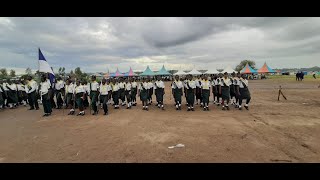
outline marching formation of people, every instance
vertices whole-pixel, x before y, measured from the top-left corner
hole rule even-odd
[[[130,109],[134,106],[137,106],[137,95],[142,103],[142,109],[148,111],[153,99],[154,93],[156,102],[155,106],[162,110],[165,110],[164,96],[165,94],[165,84],[161,76],[157,76],[154,80],[149,77],[139,79],[140,81],[133,77],[123,78],[125,77],[102,79],[99,83],[94,75],[89,83],[84,80],[67,78],[64,82],[59,76],[52,84],[50,81],[47,74],[41,76],[41,81],[39,84],[30,76],[25,80],[1,80],[0,85],[0,109],[8,108],[12,109],[21,105],[26,106],[27,104],[30,106],[29,110],[39,110],[39,104],[43,104],[44,116],[51,116],[53,108],[58,109],[70,109],[68,115],[78,114],[84,117],[86,108],[90,108],[90,114],[95,115],[99,114],[99,109],[103,109],[104,115],[108,115],[108,107],[112,105],[116,109],[120,109],[121,106]],[[213,103],[218,106],[222,105],[222,110],[230,110],[229,104],[242,111],[242,101],[246,98],[245,109],[249,110],[249,103],[251,98],[248,86],[248,80],[246,75],[238,73],[232,73],[230,77],[228,73],[221,74],[209,76],[208,75],[194,76],[190,74],[184,77],[175,76],[171,84],[172,93],[177,111],[182,110],[183,95],[185,96],[187,111],[195,111],[194,105],[200,104],[204,111],[209,111],[209,104],[210,92],[212,92],[213,98]]]

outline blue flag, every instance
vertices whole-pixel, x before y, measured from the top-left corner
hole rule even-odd
[[[55,75],[52,68],[48,63],[41,51],[39,47],[38,51],[39,53],[39,72],[41,72],[48,73],[49,75],[50,83],[53,84],[55,77]]]

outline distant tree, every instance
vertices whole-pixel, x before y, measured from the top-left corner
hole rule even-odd
[[[58,74],[62,76],[65,74],[65,68],[64,67],[60,67],[58,71]]]
[[[248,63],[251,68],[255,69],[255,62],[251,60],[242,60],[239,65],[238,64],[235,70],[238,72],[242,70],[246,65]]]
[[[8,73],[6,69],[7,68],[3,68],[1,69],[0,70],[0,78],[2,78],[3,79],[8,77]]]
[[[10,71],[10,75],[11,77],[15,77],[16,76],[15,71],[16,70],[11,69]]]
[[[25,71],[25,74],[28,75],[32,75],[32,71],[31,68],[28,67]]]
[[[77,67],[77,69],[76,67],[74,73],[76,77],[76,78],[80,79],[82,76],[82,72],[80,68],[81,67]]]

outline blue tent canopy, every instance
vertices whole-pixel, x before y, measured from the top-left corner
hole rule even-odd
[[[165,69],[164,64],[161,69],[159,69],[161,70],[157,72],[156,75],[171,75],[171,73],[170,73]]]
[[[142,74],[141,72],[140,76],[154,76],[155,74],[149,67],[148,65],[146,69]]]

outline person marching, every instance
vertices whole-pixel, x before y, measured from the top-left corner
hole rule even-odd
[[[209,111],[208,105],[209,105],[210,89],[211,84],[209,80],[208,79],[207,75],[204,75],[204,78],[201,83],[201,92],[203,104],[203,110],[206,111],[206,110]]]
[[[62,91],[64,87],[64,82],[63,82],[61,77],[59,77],[58,76],[57,81],[55,84],[55,93],[57,101],[57,109],[61,109],[61,108],[63,105],[62,95]]]
[[[230,86],[231,82],[229,78],[228,79],[228,74],[226,71],[223,78],[221,78],[220,83],[220,89],[219,91],[221,95],[222,99],[222,110],[225,110],[225,107],[228,111],[229,110],[229,106],[228,106],[230,98]],[[226,100],[226,105],[225,103]]]
[[[201,89],[202,85],[202,78],[199,74],[195,80],[196,86],[196,105],[198,105],[198,99],[200,102],[200,107],[204,106],[203,105],[202,93]]]
[[[146,81],[147,85],[148,99],[148,104],[151,105],[152,104],[152,100],[153,90],[154,89],[153,86],[154,86],[152,82],[152,78],[151,80],[149,76]]]
[[[79,114],[76,116],[81,115],[85,115],[84,107],[83,103],[85,98],[85,93],[86,91],[82,84],[81,86],[80,80],[77,80],[76,85],[74,89],[75,96],[75,100],[79,109]]]
[[[54,92],[50,94],[50,97],[51,107],[56,109],[58,108],[57,104],[54,100],[55,92],[54,94],[55,90],[55,85],[57,81],[57,79],[53,79],[55,80],[51,83],[50,78],[50,74],[48,73],[44,76],[46,76],[46,80],[47,82],[50,86],[53,91]],[[39,93],[38,99],[41,99],[41,95]],[[42,102],[41,100],[40,102]]]
[[[245,74],[244,74],[240,77],[239,82],[240,80],[239,88],[239,92],[240,96],[239,97],[239,110],[242,110],[241,104],[242,106],[242,100],[245,99],[246,99],[246,103],[244,107],[248,110],[249,110],[249,106],[248,105],[251,99],[250,90],[249,92],[248,86],[248,82],[247,78]],[[240,75],[241,74],[238,74],[238,78]]]
[[[36,82],[35,82],[31,76],[29,76],[28,79],[27,86],[25,86],[26,93],[28,94],[28,100],[30,107],[29,111],[30,110],[32,110],[36,108],[37,111],[39,109],[39,105],[36,97],[36,92],[38,88],[38,86]]]
[[[235,104],[235,108],[238,108],[239,106],[239,95],[240,95],[239,91],[240,79],[239,80],[240,76],[240,73],[238,72],[236,76],[233,78],[233,82],[235,94],[235,98],[236,100]]]
[[[219,73],[216,79],[215,83],[217,94],[216,95],[217,99],[216,104],[217,102],[217,106],[220,106],[221,93],[220,90],[221,86],[220,83],[223,76],[223,74],[221,73]]]
[[[165,93],[164,89],[165,87],[164,82],[162,81],[160,76],[157,76],[157,80],[154,85],[155,92],[157,104],[157,105],[159,109],[161,105],[162,110],[164,110],[163,97]]]
[[[21,80],[18,80],[17,82],[18,96],[20,104],[26,106],[27,97],[25,89],[25,86]]]
[[[190,73],[188,76],[188,79],[185,84],[186,92],[186,97],[188,108],[187,112],[188,111],[194,111],[194,106],[195,96],[195,92],[196,86],[195,82],[192,78],[192,76]]]
[[[102,84],[101,84],[99,89],[100,91],[100,99],[102,99],[103,103],[104,116],[105,115],[109,114],[108,113],[108,105],[107,107],[108,99],[108,85],[106,83],[106,79],[102,79]]]
[[[8,84],[6,79],[4,79],[2,85],[4,91],[3,96],[4,94],[3,98],[4,100],[4,104],[3,108],[8,107],[9,107],[8,102],[8,93],[9,89],[7,87]]]
[[[44,113],[43,117],[50,116],[52,112],[51,102],[50,98],[52,93],[52,89],[50,84],[46,81],[46,76],[44,75],[42,75],[40,85],[39,91],[42,101],[42,103],[45,115]]]
[[[119,92],[119,99],[121,99],[121,105],[124,106],[126,105],[125,100],[125,84],[122,77],[121,79],[120,77],[119,89],[120,87]]]
[[[140,100],[142,101],[143,109],[143,110],[147,110],[148,112],[148,84],[144,78],[143,78],[141,83],[139,83],[138,92],[138,96],[140,96]]]
[[[65,98],[66,108],[69,108],[71,105],[71,108],[69,114],[69,115],[74,113],[75,109],[74,111],[73,106],[75,99],[73,98],[74,90],[75,86],[71,79],[69,79],[66,81],[65,94]]]
[[[130,79],[132,87],[131,98],[132,102],[132,106],[136,106],[137,103],[136,102],[137,89],[137,85],[138,86],[135,78],[131,79]]]
[[[4,105],[4,100],[3,96],[4,90],[2,86],[2,81],[1,79],[0,86],[0,109],[3,109]]]
[[[108,79],[106,80],[108,95],[108,99],[107,104],[111,104],[111,103],[110,100],[111,102],[112,90],[112,84],[110,83],[110,79]]]
[[[16,107],[17,102],[18,104],[17,93],[17,88],[15,84],[13,83],[12,82],[9,78],[8,81],[7,79],[8,84],[6,84],[6,88],[8,89],[7,94],[8,92],[8,102],[10,109],[14,109],[12,108]]]
[[[88,96],[90,96],[90,90],[88,84],[86,80],[83,80],[80,82],[83,87],[85,91],[84,93],[83,106],[85,110],[87,107],[89,107],[90,104],[89,103]],[[91,107],[90,108],[91,110]]]
[[[213,96],[213,104],[216,104],[216,98],[217,90],[215,84],[217,76],[215,75],[213,75],[211,79],[212,92]]]
[[[131,109],[132,105],[131,99],[131,95],[132,91],[131,93],[132,86],[128,79],[126,79],[125,82],[125,94],[127,105],[127,109]]]
[[[97,115],[99,110],[98,110],[97,106],[97,102],[99,93],[99,84],[96,80],[96,76],[94,74],[91,79],[91,83],[89,85],[89,92],[90,92],[89,94],[91,102],[91,108],[92,108],[94,112],[93,111],[92,115]]]
[[[114,79],[114,83],[112,87],[112,98],[114,102],[114,109],[119,109],[119,88],[120,90],[119,86],[118,81],[117,79]]]
[[[232,102],[231,103],[232,105],[236,105],[236,100],[235,85],[235,77],[236,75],[234,71],[231,75],[233,76],[230,78],[231,83],[230,88],[230,98]]]
[[[182,91],[183,87],[183,83],[179,80],[179,76],[177,75],[175,76],[175,80],[172,84],[172,92],[175,102],[176,110],[181,110],[181,102],[182,104],[181,99],[182,99],[181,97],[183,93]]]

